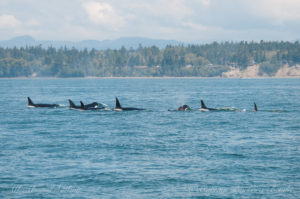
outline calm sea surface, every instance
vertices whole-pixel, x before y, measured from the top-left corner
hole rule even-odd
[[[300,194],[300,79],[0,79],[0,198],[298,198]],[[72,99],[77,105],[81,99],[84,103],[101,102],[114,107],[116,95],[123,106],[139,107],[149,109],[145,111],[118,112],[114,111],[82,111],[69,109],[67,100]],[[194,110],[200,109],[202,98],[208,107],[235,107],[241,111],[203,112],[199,111],[183,112],[167,111],[188,103]],[[28,108],[26,96],[30,96],[35,103],[57,103],[65,106],[57,108]],[[257,103],[259,111],[253,112],[253,102]]]

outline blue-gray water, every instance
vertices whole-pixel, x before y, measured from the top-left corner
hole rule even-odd
[[[82,79],[0,79],[0,198],[162,198],[298,198],[300,193],[300,79]],[[87,111],[69,110],[67,99],[72,99],[77,105],[81,99],[86,103],[96,101],[105,103],[110,107],[114,107],[114,96],[118,96],[122,105],[151,109],[146,111],[119,112],[109,111]],[[200,99],[204,99],[208,107],[235,107],[242,111],[202,112],[198,111],[186,112],[169,112],[168,109],[176,109],[179,105],[187,104],[196,109],[200,107]],[[31,97],[35,103],[56,103],[67,105],[60,108],[27,108],[27,96]],[[257,103],[259,111],[253,112],[253,101]]]

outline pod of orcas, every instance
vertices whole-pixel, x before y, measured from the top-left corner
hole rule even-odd
[[[107,107],[107,105],[101,103],[95,102],[89,104],[85,104],[81,101],[80,100],[80,105],[75,105],[75,104],[70,98],[69,101],[69,108],[73,109],[88,110],[105,110]],[[117,111],[134,111],[134,110],[138,111],[143,110],[148,110],[144,108],[126,107],[121,106],[119,99],[116,96],[115,101],[115,108],[113,109],[112,110]],[[43,107],[54,108],[59,107],[59,104],[47,104],[41,103],[37,104],[32,101],[30,97],[27,97],[28,101],[28,107],[32,107],[43,108]],[[210,108],[206,106],[203,100],[201,100],[201,108],[197,110],[204,111],[220,111],[229,110],[234,111],[238,109],[222,107],[224,108]],[[185,104],[181,106],[174,110],[170,110],[170,109],[167,111],[190,111],[192,110],[190,106]],[[253,111],[258,111],[258,107],[254,101],[254,107]],[[109,110],[111,110],[112,109],[108,109]]]

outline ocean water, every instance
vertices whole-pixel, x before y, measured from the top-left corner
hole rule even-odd
[[[0,79],[0,198],[300,198],[300,79]],[[114,108],[116,95],[123,106],[147,108],[147,111],[91,111],[69,110],[67,99],[71,99],[78,105],[80,100],[86,103],[97,101]],[[239,111],[198,112],[202,98],[208,107],[235,107]],[[58,108],[28,108],[26,96],[30,96],[35,103],[57,103],[63,106]],[[194,110],[189,112],[169,111],[184,104],[190,105]],[[257,103],[259,111],[253,113],[253,102]]]

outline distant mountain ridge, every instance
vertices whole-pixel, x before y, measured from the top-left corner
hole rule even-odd
[[[168,40],[154,39],[139,37],[122,37],[118,39],[112,40],[104,40],[100,41],[96,40],[85,40],[76,42],[68,41],[62,41],[40,40],[36,40],[30,36],[18,36],[20,37],[15,37],[9,40],[0,41],[0,47],[9,48],[17,47],[36,46],[40,45],[44,48],[47,48],[51,46],[57,48],[64,47],[71,48],[73,47],[79,49],[85,49],[83,48],[92,49],[102,50],[109,49],[119,49],[123,46],[128,49],[130,48],[137,49],[140,44],[145,47],[149,47],[154,45],[159,48],[163,48],[169,45],[179,45],[185,43],[173,40]]]

